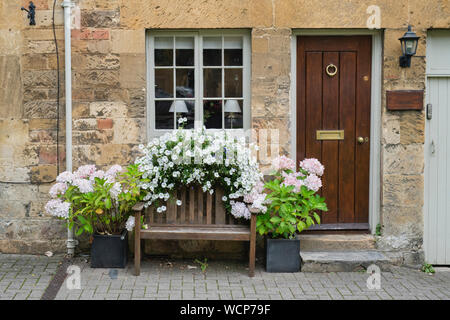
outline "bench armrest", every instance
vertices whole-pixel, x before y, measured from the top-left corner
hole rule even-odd
[[[132,208],[133,211],[142,211],[144,207],[144,202],[138,202],[140,203],[136,203]]]

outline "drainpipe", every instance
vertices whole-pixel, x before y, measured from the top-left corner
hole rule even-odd
[[[65,107],[66,120],[66,170],[71,172],[72,170],[72,83],[71,60],[71,9],[75,4],[69,0],[63,0],[62,6],[64,9],[65,51],[65,94],[66,108]],[[78,241],[74,239],[74,230],[68,228],[67,251],[68,255],[73,256]]]

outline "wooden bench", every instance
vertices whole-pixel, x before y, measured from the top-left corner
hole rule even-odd
[[[230,214],[226,213],[222,200],[223,194],[222,190],[216,190],[213,195],[202,192],[201,188],[190,187],[182,189],[178,191],[178,199],[182,200],[182,206],[177,206],[172,198],[167,204],[167,211],[162,213],[157,213],[154,207],[150,207],[144,211],[142,202],[133,208],[136,212],[135,217],[135,274],[140,275],[141,247],[141,239],[194,240],[215,240],[250,241],[249,256],[249,276],[254,277],[255,259],[256,233],[256,214],[252,213],[250,223],[236,219]],[[141,214],[145,215],[144,221],[149,224],[149,229],[141,229]]]

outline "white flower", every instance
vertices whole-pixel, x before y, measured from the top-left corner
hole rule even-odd
[[[76,178],[72,183],[74,186],[78,187],[79,191],[82,193],[87,193],[92,192],[94,191],[92,183],[90,180]]]
[[[55,200],[50,200],[45,206],[45,211],[49,214],[60,218],[67,219],[69,218],[70,204],[59,199],[53,199]]]
[[[176,202],[177,206],[181,206],[182,205],[182,201],[181,200],[177,200]]]
[[[49,192],[52,198],[56,198],[59,195],[63,195],[68,188],[67,184],[59,182],[52,186]]]
[[[56,179],[57,182],[64,183],[72,183],[72,182],[75,178],[74,174],[72,172],[66,171],[61,173],[60,173]]]
[[[127,219],[126,224],[125,226],[128,231],[132,231],[134,229],[135,225],[135,217],[133,216],[129,216],[128,221]]]
[[[115,182],[117,183],[114,183],[110,190],[110,194],[112,198],[116,200],[118,199],[118,195],[122,192],[122,188],[120,183],[119,182]]]

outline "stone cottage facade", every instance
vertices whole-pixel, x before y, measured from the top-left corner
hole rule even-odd
[[[300,37],[347,36],[368,37],[369,54],[366,78],[371,83],[369,94],[372,115],[366,148],[370,151],[370,169],[367,164],[367,206],[369,231],[374,233],[378,223],[383,226],[379,247],[421,253],[424,235],[425,110],[387,111],[386,91],[426,90],[426,59],[427,37],[429,29],[450,29],[450,3],[444,0],[419,1],[415,0],[325,1],[285,0],[172,1],[116,0],[76,0],[75,7],[79,14],[79,25],[72,31],[73,167],[94,162],[99,167],[131,163],[138,154],[138,145],[147,141],[151,113],[148,89],[152,48],[147,41],[159,31],[174,32],[172,37],[178,37],[180,31],[193,32],[195,41],[203,37],[203,31],[219,36],[218,32],[238,31],[249,36],[248,61],[243,63],[250,80],[242,79],[247,110],[249,128],[257,130],[278,129],[278,140],[269,141],[270,147],[293,157],[299,155],[299,97],[310,89],[302,87],[301,62],[309,70],[308,61],[298,59]],[[57,174],[57,62],[52,27],[53,0],[36,0],[36,25],[31,27],[20,5],[28,6],[28,1],[0,1],[0,253],[42,253],[48,250],[65,251],[67,232],[61,223],[45,214],[42,207],[48,199],[48,191]],[[61,105],[59,113],[59,152],[60,172],[64,169],[65,158],[64,131],[64,34],[62,1],[57,1],[55,14],[56,34],[59,51],[61,86]],[[412,56],[411,68],[401,68],[398,61],[401,51],[399,39],[406,31],[409,24],[420,38],[416,55]],[[379,26],[367,24],[378,9],[369,6],[379,8]],[[340,64],[347,60],[345,53],[340,53]]]

